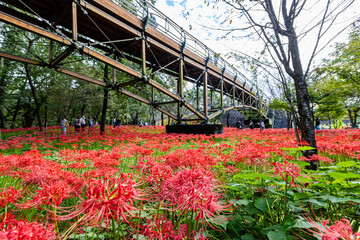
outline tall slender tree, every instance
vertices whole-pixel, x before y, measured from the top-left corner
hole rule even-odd
[[[315,150],[305,151],[304,155],[309,157],[313,154],[317,153],[313,115],[310,105],[310,99],[307,87],[307,78],[310,72],[313,60],[320,48],[320,41],[340,14],[348,8],[355,0],[348,0],[343,1],[333,0],[329,0],[318,3],[324,8],[321,14],[318,18],[313,19],[313,23],[308,24],[300,35],[296,32],[297,27],[296,23],[301,21],[302,13],[306,13],[309,8],[315,4],[305,0],[288,0],[274,1],[270,0],[238,1],[222,0],[227,4],[241,13],[240,16],[246,18],[246,25],[239,30],[253,29],[253,33],[263,40],[266,50],[276,56],[279,65],[283,67],[285,72],[293,79],[296,91],[297,107],[300,118],[301,141],[306,141],[308,145],[314,148]],[[312,52],[306,63],[301,57],[302,50],[299,43],[302,37],[312,31],[318,31],[312,47]],[[317,170],[317,163],[312,161],[311,168]],[[333,11],[332,4],[338,3],[337,8]]]

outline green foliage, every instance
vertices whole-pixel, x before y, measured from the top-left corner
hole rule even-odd
[[[329,58],[324,61],[324,66],[320,68],[315,69],[316,74],[311,84],[310,90],[312,94],[314,103],[317,105],[316,110],[316,115],[326,117],[330,119],[340,119],[346,115],[346,113],[350,114],[354,113],[353,126],[355,123],[357,114],[360,109],[360,74],[358,70],[360,67],[360,28],[358,26],[353,28],[353,30],[349,36],[349,41],[346,43],[340,43],[336,45],[336,50]]]

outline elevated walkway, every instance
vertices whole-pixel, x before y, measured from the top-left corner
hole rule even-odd
[[[10,24],[48,39],[50,44],[49,56],[42,58],[30,58],[26,56],[18,56],[5,52],[0,52],[0,57],[6,58],[39,66],[51,68],[61,73],[114,90],[147,104],[164,113],[178,122],[189,121],[208,121],[231,109],[241,109],[249,111],[257,111],[260,115],[267,116],[268,106],[262,93],[253,91],[255,86],[250,86],[250,81],[238,71],[234,69],[221,57],[213,58],[217,54],[180,27],[152,5],[145,1],[138,2],[131,4],[126,1],[94,0],[3,0],[0,4],[0,21]],[[64,63],[65,58],[76,53],[106,64],[114,69],[113,79],[100,80],[75,71],[68,65]],[[129,82],[116,78],[116,70],[126,73],[133,78]],[[142,95],[136,94],[131,90],[135,88],[147,91],[145,85],[151,86],[151,91]],[[64,50],[61,54],[55,56],[53,51],[55,43]],[[175,76],[176,83],[167,82],[165,76]],[[156,18],[156,24],[150,17],[151,12]]]

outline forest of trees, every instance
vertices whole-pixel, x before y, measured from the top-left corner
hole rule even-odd
[[[59,125],[61,117],[66,117],[71,123],[78,116],[84,115],[100,122],[104,93],[103,88],[87,82],[81,81],[57,72],[52,69],[34,66],[1,58],[0,75],[0,128],[13,128],[39,126]],[[6,24],[1,24],[0,37],[0,51],[34,59],[45,59],[49,57],[50,41],[11,26]],[[158,122],[163,116],[151,107],[114,91],[109,91],[107,118],[108,123],[114,117],[120,117],[124,123],[137,124],[139,117],[153,124],[155,118]],[[75,52],[62,63],[66,68],[79,71],[99,80],[104,78],[105,65],[87,58]],[[132,92],[141,95],[148,94],[150,89],[141,82],[132,87]],[[128,81],[132,78],[122,72],[116,71],[116,78],[121,82]],[[61,53],[65,48],[55,45],[54,55]],[[109,79],[113,78],[113,70],[108,68]],[[135,69],[141,67],[132,63],[128,63]]]

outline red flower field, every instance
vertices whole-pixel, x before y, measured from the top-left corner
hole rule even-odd
[[[1,130],[0,161],[0,238],[5,239],[277,239],[359,239],[360,199],[360,130],[356,129],[317,131],[318,155],[314,155],[311,160],[320,161],[319,171],[306,170],[307,160],[300,152],[307,147],[298,147],[293,131],[267,129],[263,131],[226,128],[224,134],[211,136],[195,135],[166,134],[164,127],[143,127],[123,126],[119,129],[108,127],[105,135],[100,135],[97,128],[76,134],[71,128],[65,137],[58,127],[48,128],[46,133],[34,129]]]

